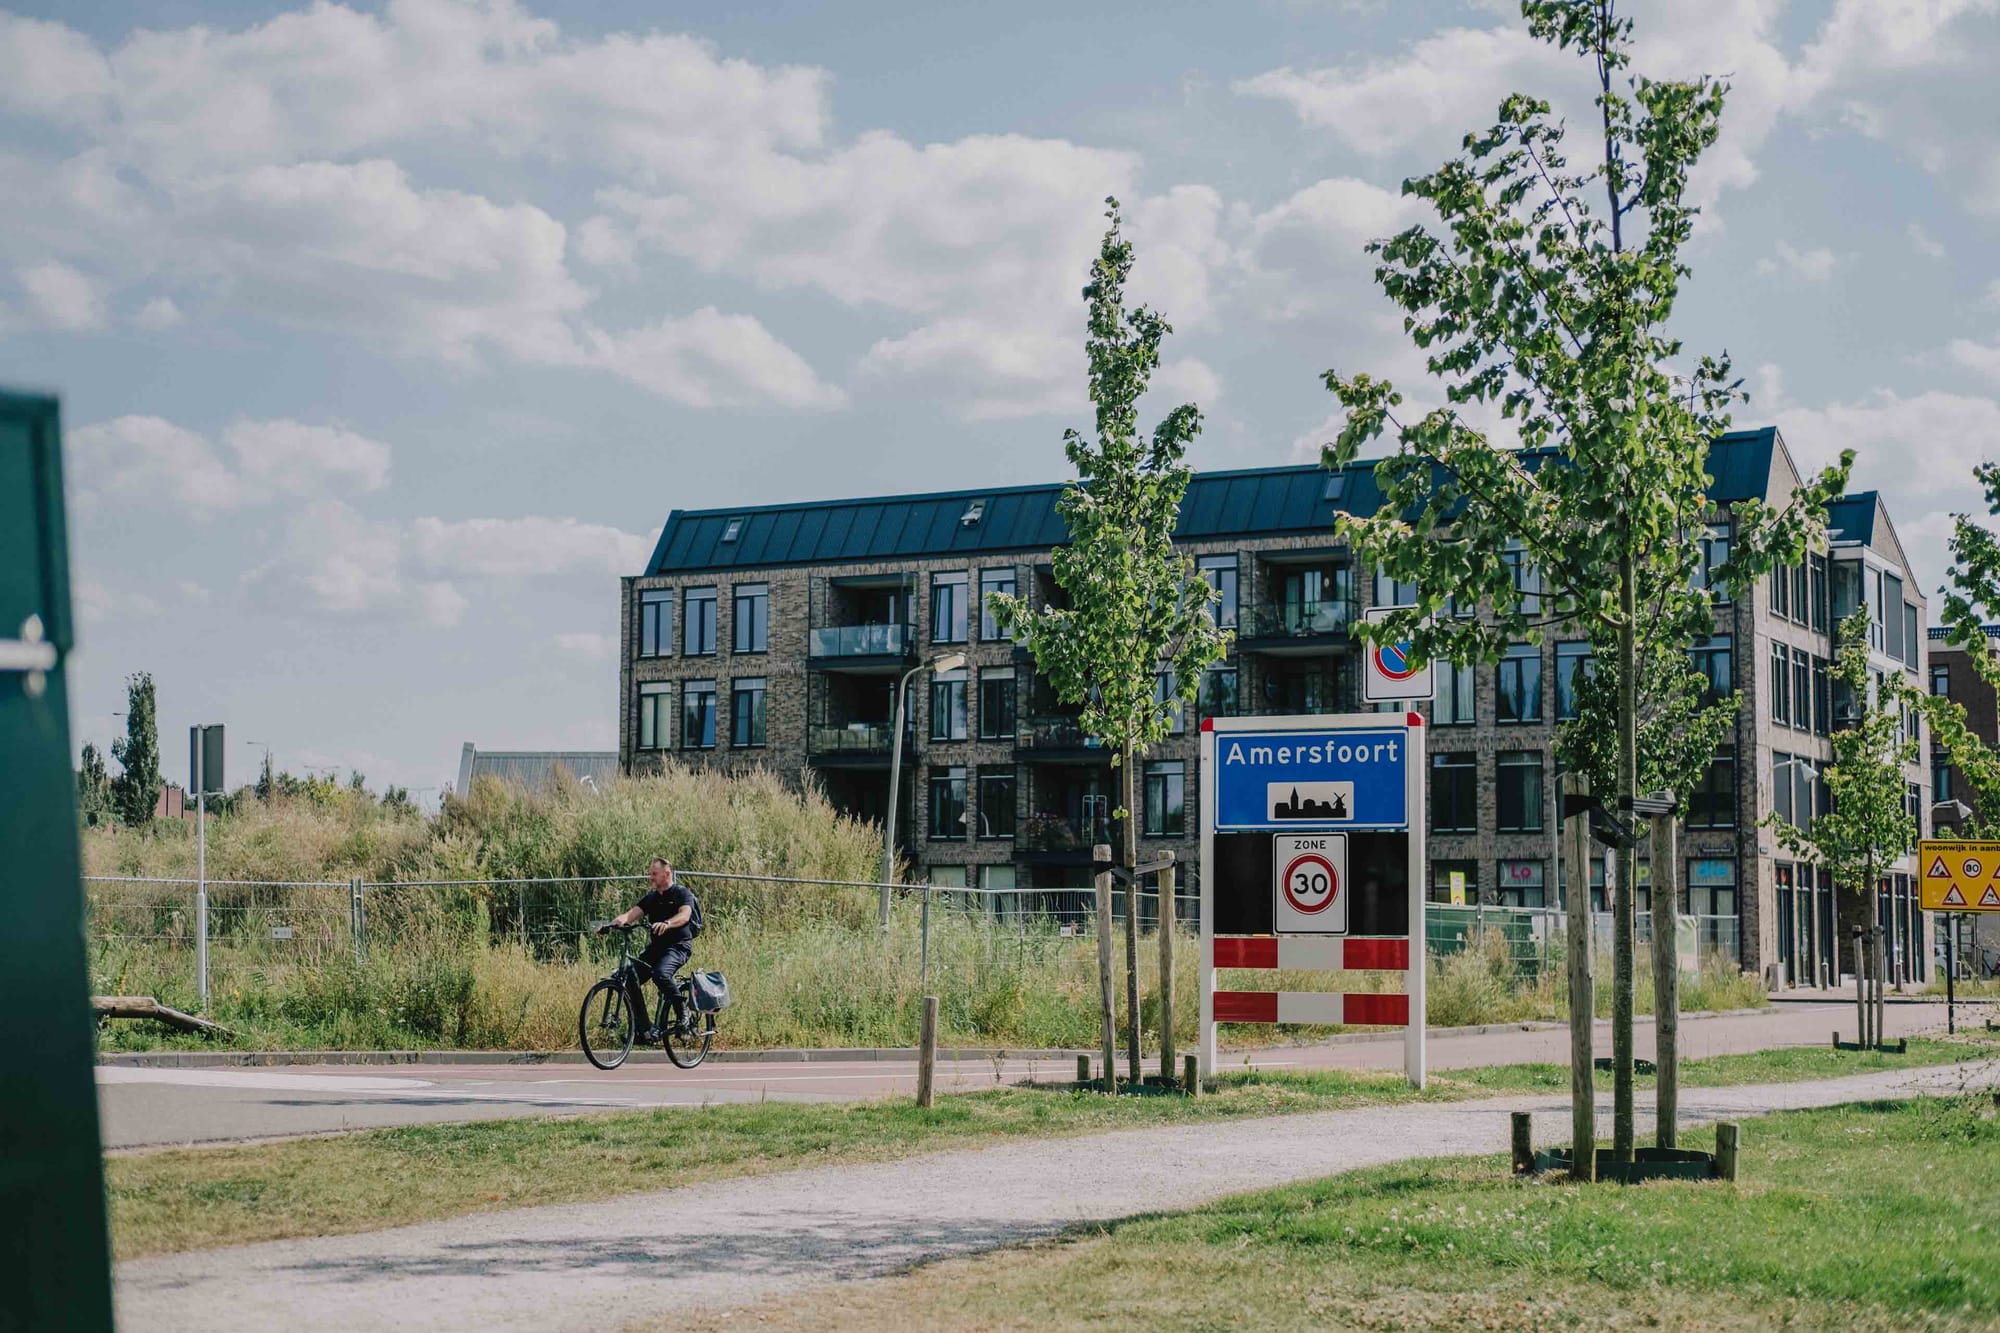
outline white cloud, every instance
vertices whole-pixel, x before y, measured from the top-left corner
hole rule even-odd
[[[1768,275],[1784,272],[1809,283],[1823,283],[1831,277],[1842,260],[1831,249],[1822,246],[1803,249],[1793,246],[1783,238],[1776,242],[1776,258],[1760,259],[1757,264],[1757,272]]]
[[[101,115],[101,104],[114,82],[108,64],[90,39],[61,24],[0,13],[0,109],[66,122],[89,121]]]
[[[225,428],[221,439],[234,459],[226,458],[204,436],[155,416],[130,415],[82,427],[70,435],[77,462],[70,475],[81,499],[94,504],[112,500],[153,504],[165,498],[203,515],[238,508],[286,495],[304,498],[375,491],[387,482],[390,454],[388,446],[342,428],[307,425],[291,420],[238,420]]]
[[[593,632],[557,633],[552,639],[560,653],[567,657],[590,661],[602,661],[611,659],[615,654],[618,646],[615,637],[609,634]]]
[[[1858,400],[1812,408],[1793,405],[1765,406],[1802,466],[1815,469],[1835,460],[1841,448],[1858,451],[1850,491],[1880,490],[1925,588],[1935,587],[1949,564],[1943,541],[1950,526],[1939,516],[1984,509],[1971,470],[1981,460],[2000,458],[2000,403],[1987,397],[1932,391],[1907,396],[1881,388]]]
[[[406,567],[404,535],[396,524],[370,520],[339,500],[314,501],[292,516],[274,558],[247,573],[244,582],[254,597],[288,613],[310,608],[349,615],[391,615],[437,626],[456,625],[469,604],[449,581],[414,577]]]
[[[143,593],[111,588],[100,580],[86,573],[78,572],[71,586],[78,617],[82,625],[91,626],[158,615],[161,609],[158,601]]]
[[[1163,362],[1153,375],[1149,390],[1150,394],[1171,404],[1192,402],[1206,410],[1221,398],[1223,390],[1221,380],[1213,368],[1197,358],[1187,357]]]
[[[839,388],[824,383],[803,358],[776,338],[754,316],[724,314],[711,306],[617,334],[590,329],[586,360],[662,396],[697,407],[765,405],[810,409],[836,408],[843,404],[846,396]]]
[[[601,267],[630,268],[634,266],[635,249],[632,234],[616,221],[604,215],[597,215],[587,219],[577,230],[577,254],[584,262]]]
[[[409,528],[409,554],[427,570],[459,576],[518,577],[583,572],[623,575],[639,571],[648,557],[657,538],[569,518],[532,516],[508,519],[490,518],[451,520],[429,517],[416,518]]]
[[[49,261],[20,269],[17,277],[34,307],[47,322],[63,330],[80,331],[99,327],[104,321],[104,302],[95,281],[80,271],[60,261]]]
[[[174,301],[166,297],[156,297],[147,302],[141,309],[132,316],[132,322],[139,327],[155,331],[175,327],[184,322],[184,315]]]
[[[1953,340],[1947,347],[1947,353],[1951,361],[1985,379],[2000,385],[2000,345],[1989,345],[1962,338]]]
[[[1920,224],[1913,221],[1906,225],[1906,236],[1912,249],[1925,257],[1936,260],[1946,259],[1948,255],[1947,248]]]

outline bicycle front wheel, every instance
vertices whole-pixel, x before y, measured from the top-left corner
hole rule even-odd
[[[614,1070],[623,1063],[632,1049],[637,1026],[623,986],[608,980],[601,980],[587,993],[579,1014],[579,1037],[583,1050],[591,1064],[602,1070]]]
[[[691,1069],[701,1064],[710,1050],[716,1028],[716,1014],[708,1011],[695,1011],[692,1033],[675,1030],[675,1025],[670,1022],[664,1024],[666,1050],[672,1063],[684,1069]]]

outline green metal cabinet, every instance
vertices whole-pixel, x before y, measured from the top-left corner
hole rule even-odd
[[[0,880],[0,1204],[0,1329],[109,1329],[112,1324],[109,1261],[80,874],[77,813],[63,660],[72,642],[58,411],[54,399],[0,393],[0,845],[6,869]]]

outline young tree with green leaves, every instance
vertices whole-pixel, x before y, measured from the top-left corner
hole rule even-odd
[[[2000,659],[1988,650],[1986,626],[2000,620],[2000,534],[1965,513],[1954,514],[1953,534],[1949,543],[1953,561],[1941,619],[1948,630],[1945,642],[1966,650],[1976,671],[1989,683],[2000,689]],[[1989,516],[2000,517],[2000,463],[1987,462],[1974,466],[1974,477],[1982,489]]]
[[[102,752],[92,743],[86,743],[82,749],[77,777],[78,802],[80,815],[86,824],[95,824],[112,811],[111,782]]]
[[[151,822],[163,787],[157,731],[155,686],[149,672],[140,672],[128,677],[128,706],[126,714],[126,736],[113,741],[112,754],[124,770],[112,782],[112,802],[115,813],[127,826],[142,827]]]
[[[1518,93],[1504,100],[1491,130],[1466,136],[1463,154],[1403,187],[1437,211],[1443,234],[1421,224],[1375,245],[1378,283],[1405,313],[1405,327],[1444,387],[1445,405],[1416,416],[1400,413],[1404,398],[1388,381],[1330,370],[1324,380],[1346,409],[1346,423],[1326,461],[1342,467],[1389,431],[1396,447],[1375,469],[1386,501],[1373,517],[1344,517],[1341,527],[1360,559],[1420,588],[1418,602],[1358,628],[1369,643],[1409,639],[1418,658],[1491,663],[1514,641],[1539,642],[1551,627],[1588,636],[1617,683],[1615,781],[1600,795],[1627,802],[1639,792],[1639,664],[1660,648],[1681,653],[1710,628],[1708,596],[1691,585],[1699,556],[1695,537],[1711,520],[1705,459],[1741,389],[1727,355],[1690,361],[1666,327],[1689,269],[1680,256],[1698,212],[1688,198],[1689,172],[1718,135],[1726,86],[1713,80],[1657,81],[1629,75],[1631,24],[1610,0],[1524,0],[1521,10],[1534,37],[1578,56],[1596,77],[1590,163],[1577,170],[1566,159],[1566,127],[1545,101]],[[1733,552],[1718,577],[1740,591],[1776,559],[1798,560],[1823,530],[1825,503],[1843,490],[1849,457],[1778,507],[1752,500],[1736,506]],[[1614,909],[1614,1151],[1628,1161],[1634,1144],[1632,1069],[1633,946],[1632,853],[1620,851]],[[1495,443],[1466,409],[1493,410],[1519,432],[1519,448]],[[1448,603],[1482,607],[1478,616],[1447,615]]]
[[[1917,696],[1898,670],[1878,681],[1868,667],[1868,613],[1859,610],[1839,625],[1839,650],[1832,672],[1833,683],[1851,699],[1853,723],[1833,732],[1834,760],[1822,775],[1831,809],[1809,817],[1809,827],[1800,828],[1772,813],[1763,822],[1789,854],[1812,859],[1830,874],[1836,889],[1849,888],[1861,897],[1860,919],[1871,919],[1878,868],[1901,858],[1914,844],[1919,830],[1906,805],[1908,782],[1904,770],[1918,758],[1918,744],[1905,733],[1903,714]]]
[[[1194,403],[1175,406],[1147,437],[1139,431],[1137,406],[1159,364],[1160,346],[1172,325],[1149,307],[1126,308],[1125,288],[1134,263],[1134,247],[1122,236],[1118,201],[1107,198],[1109,226],[1085,288],[1090,397],[1095,406],[1095,440],[1067,429],[1063,447],[1078,476],[1057,502],[1070,539],[1053,553],[1053,574],[1070,605],[1036,607],[1016,596],[996,595],[989,600],[997,622],[1024,642],[1061,702],[1080,707],[1080,726],[1109,746],[1121,775],[1122,862],[1129,869],[1137,863],[1135,762],[1150,746],[1169,735],[1176,715],[1191,707],[1205,669],[1227,652],[1227,637],[1207,610],[1216,595],[1172,540],[1181,501],[1194,474],[1184,455],[1201,427],[1201,413]],[[1136,883],[1128,879],[1125,898],[1130,1077],[1140,1082]],[[1162,671],[1171,672],[1172,689],[1162,694],[1157,687]]]
[[[1640,792],[1673,791],[1682,799],[1703,780],[1721,744],[1729,737],[1741,701],[1736,694],[1716,692],[1708,676],[1696,667],[1687,653],[1657,641],[1650,644],[1640,667],[1638,701],[1638,784]],[[1616,671],[1591,669],[1578,682],[1575,718],[1559,727],[1556,754],[1563,771],[1581,773],[1596,792],[1616,790],[1618,767],[1618,709],[1623,693]]]

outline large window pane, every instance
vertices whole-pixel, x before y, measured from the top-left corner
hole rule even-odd
[[[1184,834],[1184,762],[1176,760],[1148,762],[1144,771],[1145,811],[1144,831],[1148,837],[1178,837]]]
[[[1502,860],[1496,863],[1496,896],[1499,903],[1506,906],[1537,908],[1545,907],[1545,863],[1540,860]]]
[[[732,747],[761,747],[767,744],[766,721],[766,680],[762,678],[739,678],[732,683],[731,721],[732,725]]]
[[[932,576],[931,637],[933,642],[948,643],[966,642],[968,636],[967,575],[964,571],[937,573]]]
[[[933,675],[931,691],[931,739],[938,741],[965,740],[968,734],[966,670],[962,669]]]
[[[1477,755],[1469,752],[1435,754],[1432,758],[1431,787],[1431,817],[1433,833],[1469,833],[1477,831]]]
[[[980,578],[980,638],[989,641],[1011,639],[1011,634],[1004,632],[994,618],[989,599],[995,594],[1012,595],[1016,592],[1016,573],[1012,567],[982,570]]]
[[[733,651],[739,653],[758,653],[768,651],[768,617],[769,593],[768,584],[755,584],[737,585],[733,590]]]
[[[1215,623],[1222,628],[1233,628],[1237,625],[1239,608],[1239,576],[1237,559],[1234,555],[1203,557],[1197,563],[1198,569],[1210,587],[1219,593],[1219,600],[1211,606],[1210,611]]]
[[[716,628],[716,589],[711,586],[686,588],[683,597],[684,653],[688,655],[712,655],[717,651]]]
[[[1016,735],[1016,687],[1014,670],[1010,668],[985,668],[980,671],[979,718],[979,735],[985,739],[1004,739]]]
[[[1736,764],[1734,748],[1730,746],[1720,747],[1701,781],[1690,795],[1687,808],[1687,823],[1692,828],[1733,828],[1736,822]]]
[[[664,682],[648,682],[638,686],[638,734],[636,748],[642,750],[667,749],[671,684]]]
[[[1558,697],[1558,718],[1565,721],[1574,719],[1577,712],[1577,696],[1581,678],[1594,675],[1595,666],[1589,642],[1564,642],[1556,645],[1556,666]]]
[[[671,650],[671,608],[674,594],[671,589],[645,591],[640,594],[640,614],[636,655],[640,657],[655,657],[667,655]]]
[[[1543,827],[1543,757],[1538,751],[1501,752],[1497,758],[1497,827],[1500,832],[1539,832]]]
[[[1692,650],[1694,665],[1708,680],[1707,696],[1711,702],[1733,692],[1732,638],[1727,634],[1712,636],[1698,644]]]
[[[962,767],[932,769],[929,784],[929,810],[928,837],[934,841],[964,840],[967,835],[967,819],[966,802],[967,770]]]
[[[684,749],[712,749],[716,743],[716,686],[713,680],[687,681],[683,687],[682,726],[681,744]]]
[[[1202,717],[1235,716],[1239,706],[1237,669],[1233,666],[1211,667],[1204,675],[1198,706]]]
[[[1016,773],[1011,769],[987,769],[980,772],[978,781],[977,806],[980,839],[1011,839],[1015,834],[1017,806]]]
[[[1541,686],[1541,665],[1539,651],[1533,644],[1512,645],[1497,666],[1497,720],[1502,723],[1537,722],[1542,719]]]
[[[1476,722],[1477,668],[1472,665],[1439,662],[1434,665],[1436,691],[1432,709],[1432,722],[1438,725],[1470,725]]]

